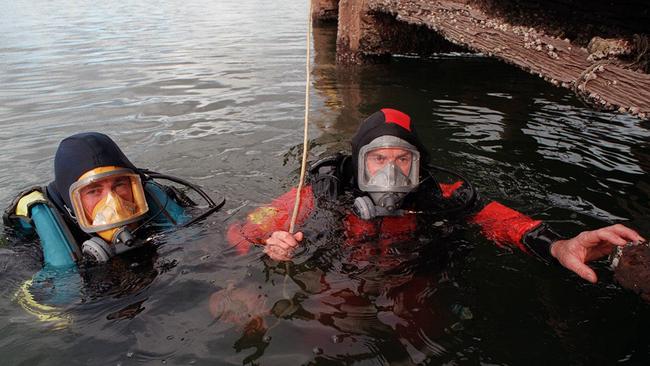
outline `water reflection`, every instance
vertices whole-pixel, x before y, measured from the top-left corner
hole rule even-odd
[[[281,358],[290,355],[301,363],[308,362],[317,363],[326,362],[345,363],[352,359],[357,362],[414,363],[453,359],[462,343],[459,339],[465,326],[470,323],[473,317],[471,309],[462,303],[466,290],[455,280],[470,246],[454,237],[453,230],[442,230],[438,227],[429,233],[432,237],[423,236],[414,241],[395,242],[387,251],[377,249],[380,243],[366,242],[361,245],[349,245],[340,232],[340,222],[315,220],[309,222],[329,234],[320,235],[292,262],[280,263],[265,259],[264,276],[252,275],[240,284],[229,283],[227,287],[211,295],[211,306],[221,326],[231,323],[241,336],[235,344],[236,351],[242,353],[244,362],[256,362],[264,359],[264,350],[273,349]],[[291,342],[286,343],[279,340],[291,338]]]

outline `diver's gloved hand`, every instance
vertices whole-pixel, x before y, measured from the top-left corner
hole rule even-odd
[[[596,273],[584,263],[598,259],[610,254],[614,246],[623,246],[629,242],[641,242],[646,240],[637,233],[637,232],[621,224],[617,224],[592,231],[585,231],[570,239],[557,241],[552,244],[550,250],[552,255],[565,267],[589,282],[595,283],[597,279]]]
[[[299,232],[292,234],[286,231],[275,231],[265,242],[266,244],[263,252],[270,256],[269,257],[277,261],[286,261],[291,259],[293,255],[293,252],[298,245],[300,241],[302,241],[304,236],[302,232]]]

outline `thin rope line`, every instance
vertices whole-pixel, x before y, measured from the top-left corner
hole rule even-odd
[[[308,25],[306,55],[306,74],[305,97],[304,129],[303,148],[302,160],[300,178],[297,189],[294,207],[290,223],[289,231],[292,235],[294,233],[295,225],[300,205],[301,193],[303,186],[307,163],[308,141],[308,128],[309,106],[310,82],[310,52],[311,44],[310,40],[312,31],[311,12],[312,14],[312,0],[309,0],[309,11],[307,19]]]

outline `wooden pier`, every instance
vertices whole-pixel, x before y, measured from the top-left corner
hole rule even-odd
[[[312,0],[312,19],[317,22],[338,21],[337,46],[337,62],[343,64],[375,62],[393,54],[418,54],[424,56],[435,53],[461,50],[481,53],[514,65],[540,77],[557,86],[569,89],[594,108],[630,114],[643,119],[650,117],[650,76],[647,72],[650,55],[645,20],[648,11],[641,2],[635,18],[626,22],[613,12],[608,15],[605,8],[592,20],[600,25],[591,27],[588,23],[588,17],[576,18],[576,23],[563,23],[554,19],[553,13],[520,8],[503,10],[495,9],[490,1],[452,0],[429,1],[425,0]],[[582,2],[567,0],[553,0],[543,6],[555,6],[563,13],[575,12]],[[634,11],[635,2],[628,2],[629,11]],[[602,28],[602,24],[610,24],[610,28]]]

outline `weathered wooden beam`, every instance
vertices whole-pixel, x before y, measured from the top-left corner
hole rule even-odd
[[[339,0],[311,0],[312,6],[312,12],[311,17],[313,22],[317,23],[322,22],[336,22],[338,18],[338,6]]]
[[[390,52],[390,48],[376,46],[383,44],[391,44],[390,38],[395,36],[394,29],[386,33],[380,17],[389,15],[398,21],[414,26],[422,26],[434,31],[448,41],[470,50],[482,53],[512,64],[539,76],[558,86],[570,89],[596,108],[624,112],[643,118],[650,116],[650,75],[627,68],[625,63],[615,59],[591,57],[587,49],[571,43],[568,39],[561,39],[549,36],[542,31],[524,26],[513,26],[500,19],[488,16],[485,12],[460,0],[443,0],[437,1],[415,0],[340,0],[339,5],[339,28],[337,42],[337,61],[345,63],[358,63],[368,56],[377,56]]]
[[[351,64],[360,63],[364,48],[361,45],[361,38],[364,37],[368,38],[371,31],[374,27],[366,25],[372,22],[372,18],[368,13],[368,0],[339,0],[339,7],[337,43],[337,62]]]

